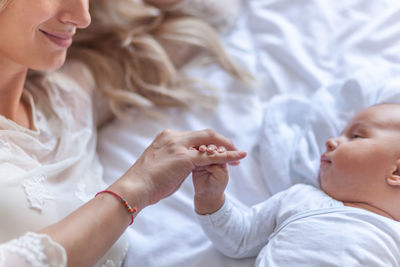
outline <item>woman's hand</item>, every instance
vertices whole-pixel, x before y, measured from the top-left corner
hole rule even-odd
[[[213,213],[222,207],[224,203],[225,199],[224,191],[228,183],[229,178],[226,164],[216,164],[208,166],[204,169],[200,170],[194,170],[192,174],[193,178],[193,182],[195,194],[194,199],[195,209],[197,213],[202,214],[209,214]],[[225,147],[218,147],[214,145],[209,145],[207,146],[203,145],[199,147],[199,151],[209,156],[216,154],[226,153]]]
[[[124,197],[130,204],[139,210],[148,205],[153,204],[175,192],[186,177],[194,170],[198,170],[212,164],[224,164],[237,161],[245,157],[246,153],[237,151],[230,141],[224,137],[210,130],[187,132],[177,132],[169,130],[165,130],[158,136],[137,161],[124,175],[107,189],[112,191]],[[59,222],[51,225],[41,231],[63,246],[67,253],[69,266],[93,266],[106,252],[125,230],[132,218],[120,201],[110,194],[100,194]],[[211,155],[207,155],[197,150],[200,145],[205,143],[211,143],[226,147],[228,151]],[[88,249],[87,244],[96,244]]]
[[[140,201],[145,202],[141,204],[137,204],[141,208],[148,205],[153,204],[175,192],[184,180],[192,171],[204,169],[207,166],[218,164],[235,163],[246,156],[246,152],[236,150],[235,146],[226,138],[211,130],[207,130],[187,132],[178,132],[170,130],[166,130],[159,134],[150,146],[146,149],[142,155],[121,179],[132,182],[137,190],[132,190],[138,193],[140,187],[143,192]],[[200,145],[207,143],[227,148],[223,153],[206,154],[198,150]]]

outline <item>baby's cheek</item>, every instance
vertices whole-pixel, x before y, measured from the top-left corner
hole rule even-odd
[[[348,172],[352,170],[355,166],[359,164],[359,162],[355,156],[348,153],[341,153],[340,151],[336,151],[339,153],[335,153],[335,157],[332,158],[332,166],[337,174],[343,174]]]
[[[350,152],[346,153],[338,154],[337,155],[333,162],[334,176],[335,183],[339,186],[343,188],[355,188],[364,184],[369,181],[370,178],[379,175],[379,168],[376,162],[370,157],[364,153],[355,153]]]

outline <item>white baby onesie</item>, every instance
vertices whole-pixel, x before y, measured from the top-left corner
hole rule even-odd
[[[230,257],[239,258],[257,256],[255,266],[353,266],[400,266],[400,223],[396,221],[362,209],[344,206],[342,202],[335,200],[320,190],[310,185],[298,184],[273,196],[267,200],[246,211],[239,210],[227,201],[220,210],[210,215],[198,215],[198,219],[207,235],[221,252]]]

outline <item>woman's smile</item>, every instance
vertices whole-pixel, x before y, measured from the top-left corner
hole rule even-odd
[[[73,34],[67,34],[55,33],[51,33],[41,30],[39,31],[45,36],[53,43],[60,47],[64,48],[68,48],[71,47]]]

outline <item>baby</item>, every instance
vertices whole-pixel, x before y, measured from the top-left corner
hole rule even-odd
[[[339,137],[326,141],[326,151],[321,157],[319,176],[320,189],[310,185],[298,184],[273,196],[265,201],[245,211],[236,207],[225,198],[224,191],[228,182],[227,166],[215,165],[209,166],[204,170],[193,172],[193,180],[195,191],[194,201],[199,220],[206,234],[220,251],[229,257],[240,258],[257,256],[255,266],[400,266],[400,105],[392,104],[379,104],[366,109],[355,116],[350,122]],[[206,155],[211,156],[215,153],[225,153],[225,148],[201,145],[198,150]]]

